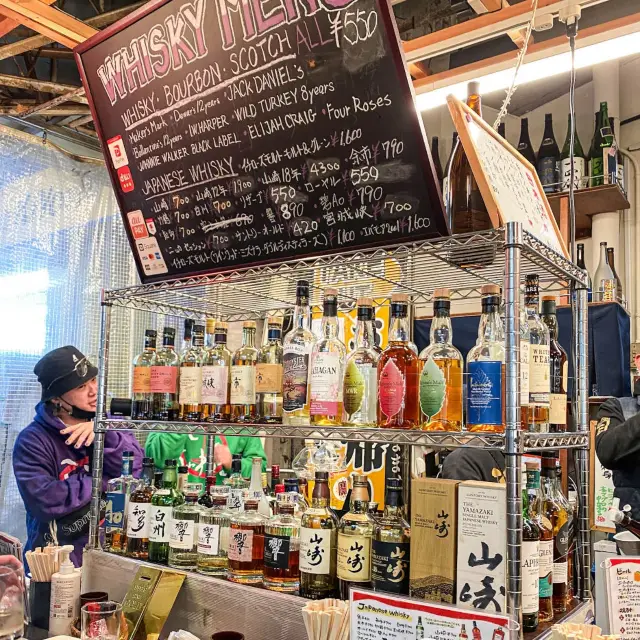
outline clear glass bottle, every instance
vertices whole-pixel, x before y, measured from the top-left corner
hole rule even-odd
[[[535,518],[531,512],[527,487],[527,471],[523,466],[522,475],[522,517],[523,521],[522,528],[521,572],[522,594],[522,619],[523,631],[528,632],[536,631],[539,623],[539,569],[540,547],[540,530]]]
[[[300,566],[299,562],[300,548],[300,521],[294,517],[295,504],[287,499],[287,494],[281,494],[281,498],[278,503],[277,513],[266,522],[264,540],[264,561],[263,584],[265,588],[274,591],[298,594],[300,583]]]
[[[211,422],[230,422],[231,418],[230,391],[230,371],[232,355],[227,348],[227,335],[228,327],[227,323],[208,319],[207,323],[208,349],[203,359],[202,376],[202,390],[201,397],[203,418]]]
[[[263,580],[264,558],[264,532],[267,519],[258,512],[258,502],[254,500],[244,500],[244,511],[233,515],[230,525],[230,532],[228,554],[228,572],[227,577],[229,581],[246,584],[261,584]]]
[[[281,339],[282,333],[282,317],[270,317],[267,321],[267,342],[258,352],[256,369],[255,373],[256,379],[256,398],[258,423],[278,424],[282,422],[282,390],[283,368],[283,348]]]
[[[433,316],[430,331],[430,344],[419,354],[421,371],[419,393],[421,428],[426,431],[462,431],[462,390],[464,363],[461,353],[452,343],[452,329],[450,315],[450,289],[437,289],[434,291]]]
[[[121,475],[108,481],[107,485],[105,517],[105,543],[104,550],[119,554],[125,553],[126,549],[127,513],[130,496],[138,488],[140,481],[133,477],[132,472],[134,457],[134,452],[124,450],[122,460]]]
[[[408,297],[404,294],[393,294],[391,300],[391,322],[388,345],[378,361],[378,393],[377,412],[378,426],[397,429],[413,429],[419,425],[419,416],[418,395],[420,371],[420,363],[417,355],[410,346],[410,336],[408,314]]]
[[[151,367],[155,364],[156,358],[156,342],[157,334],[156,330],[146,329],[144,339],[144,350],[133,360],[133,375],[131,416],[133,420],[149,420],[153,419],[153,394],[151,390]]]
[[[525,296],[525,304],[527,311],[530,339],[529,388],[529,398],[527,430],[533,432],[549,432],[549,422],[550,370],[549,365],[550,343],[549,330],[539,316],[539,279],[537,274],[526,275]]]
[[[127,555],[134,558],[147,560],[148,556],[151,502],[154,491],[154,475],[155,467],[153,458],[145,457],[143,463],[141,481],[137,488],[130,496],[127,512]]]
[[[197,572],[202,574],[221,576],[226,575],[228,566],[228,554],[230,523],[232,514],[227,508],[228,495],[224,493],[213,493],[212,498],[212,507],[208,509],[202,509],[199,515]]]
[[[310,358],[316,339],[311,330],[311,314],[309,298],[309,281],[301,280],[297,282],[295,310],[292,329],[285,337],[283,345],[283,424],[290,426],[302,426],[309,425],[310,419],[309,407],[310,403],[309,384]]]
[[[566,432],[567,418],[568,361],[567,353],[561,345],[558,338],[558,323],[556,313],[556,296],[543,296],[542,303],[542,314],[541,318],[549,330],[550,338],[550,400],[549,431],[554,432]]]
[[[262,469],[263,459],[260,457],[254,457],[252,460],[252,469],[249,487],[249,499],[258,501],[258,512],[262,515],[268,518],[271,514],[271,511],[268,499],[263,490],[262,481]]]
[[[609,265],[607,257],[607,242],[600,242],[600,258],[598,266],[594,275],[595,302],[614,302],[616,297],[616,280],[613,271]]]
[[[614,247],[607,247],[607,261],[614,275],[616,283],[616,301],[623,305],[623,294],[621,281],[617,273],[615,266],[615,252]]]
[[[197,503],[201,489],[200,484],[188,484],[185,490],[185,501],[173,508],[170,532],[168,563],[169,567],[194,572],[197,568],[198,527],[200,514],[202,507]]]
[[[350,510],[342,518],[339,523],[337,543],[337,574],[341,599],[348,600],[350,587],[371,588],[371,552],[374,527],[374,521],[368,513],[369,494],[368,481],[365,475],[354,474],[352,478],[353,486],[350,503]]]
[[[467,359],[468,382],[466,422],[467,430],[474,432],[503,432],[505,421],[504,390],[505,386],[505,354],[503,325],[499,315],[500,303],[499,287],[495,285],[484,285],[481,290],[482,300],[482,313],[478,330],[478,338],[476,344],[469,352]]]
[[[321,426],[336,426],[341,424],[343,409],[343,371],[346,354],[346,347],[339,337],[339,328],[337,316],[337,289],[326,289],[324,293],[323,314],[321,336],[314,346],[312,351],[309,383],[311,400],[310,405],[310,416],[311,424]]]
[[[184,502],[184,497],[177,489],[177,460],[166,460],[163,474],[162,487],[154,492],[151,502],[149,541],[149,561],[163,564],[167,564],[169,555],[170,532],[174,507]]]
[[[241,512],[244,508],[244,492],[249,488],[249,484],[241,474],[242,466],[242,454],[234,454],[232,457],[232,462],[231,475],[223,483],[229,487],[228,505],[228,509],[233,512]]]
[[[185,344],[187,348],[183,351],[180,364],[179,389],[180,419],[184,421],[198,421],[200,417],[202,392],[202,354],[203,340],[202,327],[193,325],[193,321],[185,319]]]
[[[258,351],[255,346],[256,322],[246,320],[243,324],[243,337],[242,346],[233,354],[231,369],[231,387],[230,396],[232,412],[232,421],[237,422],[254,422],[256,418],[256,389],[255,384],[257,355]]]
[[[375,317],[373,302],[372,298],[358,298],[357,303],[357,321],[355,331],[355,348],[346,359],[343,388],[343,423],[350,426],[375,426],[377,419],[377,366],[380,356],[375,346],[375,337],[373,328]]]
[[[175,350],[175,329],[171,327],[165,327],[163,331],[163,347],[157,352],[155,363],[151,368],[151,391],[154,395],[153,400],[154,405],[153,412],[154,420],[173,421],[179,419],[178,388],[178,379],[180,359]]]
[[[371,556],[372,585],[373,590],[405,595],[409,595],[410,539],[410,524],[405,520],[402,495],[402,480],[394,478],[389,478],[386,483],[384,515],[375,519]]]
[[[329,473],[325,471],[315,471],[315,481],[310,508],[306,510],[302,516],[300,534],[300,596],[310,599],[322,599],[335,596],[337,591],[336,565],[337,561],[337,538],[338,520],[335,514],[330,508]]]

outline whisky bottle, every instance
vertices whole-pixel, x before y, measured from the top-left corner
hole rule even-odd
[[[345,363],[345,370],[343,388],[343,422],[350,426],[375,426],[377,419],[376,407],[377,399],[377,365],[380,357],[375,347],[375,338],[373,330],[373,325],[375,316],[372,298],[358,298],[357,303],[357,320],[355,330],[355,349],[349,355]]]
[[[177,489],[180,494],[184,495],[188,481],[189,471],[189,466],[178,466],[177,483]]]
[[[263,584],[266,589],[286,593],[298,593],[300,584],[300,566],[299,562],[300,548],[300,521],[294,517],[294,504],[287,500],[287,494],[281,494],[281,498],[278,504],[277,514],[271,517],[265,524],[264,547],[264,561]]]
[[[353,474],[352,479],[353,485],[349,512],[344,515],[340,521],[337,542],[337,574],[341,599],[348,600],[350,587],[371,588],[371,552],[374,524],[367,511],[369,499],[368,481],[365,475]]]
[[[154,492],[151,502],[150,514],[149,549],[148,555],[149,561],[163,564],[167,564],[169,555],[170,532],[173,508],[184,502],[184,497],[177,489],[177,460],[166,460],[163,474],[162,487]]]
[[[310,414],[311,424],[321,426],[336,426],[341,424],[343,409],[343,369],[346,353],[346,347],[338,336],[339,330],[337,315],[337,289],[325,289],[324,296],[322,325],[320,338],[314,345],[311,357],[311,366],[309,382],[310,390]]]
[[[155,363],[151,368],[151,391],[153,395],[153,414],[155,420],[176,421],[179,416],[179,409],[177,393],[178,389],[179,357],[175,350],[175,329],[166,326],[163,331],[163,348],[157,352]]]
[[[231,387],[230,396],[232,411],[232,421],[237,422],[254,422],[256,418],[255,368],[258,352],[254,345],[255,341],[256,325],[255,321],[244,321],[243,326],[243,337],[242,346],[233,354],[231,369]]]
[[[185,342],[187,348],[182,355],[180,365],[179,390],[180,420],[193,422],[200,420],[202,389],[202,374],[203,340],[202,327],[198,325],[192,325],[190,320],[185,320]]]
[[[207,509],[212,507],[213,503],[213,494],[216,490],[217,477],[214,472],[213,475],[207,475],[205,482],[205,490],[198,500],[198,504],[203,507]]]
[[[292,329],[285,337],[283,347],[283,424],[290,426],[304,426],[310,423],[309,405],[310,401],[309,384],[310,356],[316,340],[311,330],[311,314],[309,300],[309,281],[301,280],[297,282],[296,295],[296,303]]]
[[[537,155],[537,172],[545,193],[553,193],[559,190],[559,177],[558,173],[560,161],[560,151],[555,138],[553,130],[552,114],[548,113],[545,116],[545,126],[542,140]]]
[[[562,490],[562,471],[559,456],[554,459],[556,473],[553,486],[555,495],[557,500],[566,511],[568,520],[567,531],[567,586],[566,599],[568,605],[571,601],[573,596],[573,586],[574,558],[576,539],[576,524],[574,508]]]
[[[450,291],[446,289],[436,289],[434,293],[433,316],[430,331],[430,344],[420,354],[421,373],[420,377],[419,398],[421,414],[421,429],[427,431],[462,431],[462,376],[464,367],[463,358],[460,352],[452,343],[452,331],[450,315]]]
[[[503,326],[499,315],[500,303],[499,288],[495,285],[484,285],[481,290],[482,300],[482,309],[476,345],[469,351],[467,358],[468,384],[467,403],[467,430],[474,432],[504,432],[504,392],[505,378],[504,371],[505,355]]]
[[[105,519],[105,551],[121,554],[126,551],[126,536],[128,503],[131,495],[138,487],[140,481],[133,477],[132,472],[134,453],[130,451],[123,451],[121,475],[108,481],[107,485]]]
[[[537,630],[539,619],[539,584],[540,530],[536,521],[530,510],[529,497],[527,486],[527,470],[523,467],[522,478],[522,491],[523,525],[521,559],[522,609],[522,627],[524,632],[531,632]]]
[[[423,625],[421,616],[418,616],[418,621],[416,627],[416,640],[424,640],[425,636],[424,627]]]
[[[267,518],[258,513],[258,501],[245,500],[244,511],[236,514],[231,518],[228,554],[228,570],[227,579],[233,582],[245,584],[261,584],[263,580],[264,560],[264,532]]]
[[[402,496],[402,480],[392,478],[387,480],[386,487],[384,515],[380,518],[375,519],[371,556],[372,560],[372,590],[408,595],[409,591],[410,543],[410,526],[404,516]]]
[[[155,467],[153,458],[145,457],[143,463],[141,482],[138,487],[130,496],[127,512],[127,541],[126,554],[131,557],[147,560],[148,556],[150,525],[150,516],[151,502],[154,490],[154,473]]]
[[[418,389],[420,373],[420,362],[416,353],[409,345],[410,336],[408,314],[408,297],[404,294],[393,294],[391,298],[391,322],[388,345],[380,357],[377,370],[378,386],[377,418],[379,427],[399,429],[413,429],[419,425]]]
[[[228,568],[228,553],[230,522],[232,514],[227,507],[227,493],[214,493],[212,497],[212,507],[208,509],[202,509],[199,515],[197,559],[197,572],[207,575],[225,576]]]
[[[549,421],[550,371],[549,367],[550,343],[549,330],[539,316],[539,280],[536,274],[526,276],[525,297],[530,337],[529,396],[528,419],[527,430],[534,432],[549,432]]]
[[[302,514],[300,534],[300,596],[310,599],[322,599],[335,596],[337,584],[336,576],[337,544],[338,521],[334,513],[330,508],[329,473],[324,471],[316,471],[311,506]]]
[[[549,420],[551,432],[566,432],[567,417],[568,356],[566,352],[561,345],[558,338],[558,323],[556,313],[556,298],[552,296],[544,296],[542,303],[542,320],[549,330],[550,338],[550,354],[549,358],[550,364],[550,411]]]
[[[156,339],[157,333],[155,330],[145,329],[144,348],[143,352],[135,358],[133,364],[132,413],[131,415],[133,420],[149,420],[153,419],[153,394],[151,391],[151,367],[155,364],[156,358]]]
[[[197,503],[201,488],[200,483],[188,484],[185,490],[185,501],[173,507],[170,531],[168,562],[168,567],[190,571],[195,571],[197,567],[197,552],[199,515],[202,509]]]
[[[229,487],[228,505],[228,509],[233,512],[241,512],[244,508],[244,496],[245,490],[249,488],[249,483],[241,476],[242,462],[242,454],[234,454],[232,457],[232,464],[231,475],[223,483]]]
[[[263,459],[260,457],[254,457],[252,460],[252,468],[249,487],[249,498],[258,502],[258,512],[265,517],[270,517],[271,513],[268,499],[263,490],[262,483],[262,467]]]
[[[256,379],[256,390],[257,418],[260,423],[278,424],[282,422],[282,389],[283,367],[283,348],[281,339],[282,333],[282,318],[276,317],[270,317],[267,322],[268,335],[266,344],[258,352],[256,369],[255,373]]]
[[[207,323],[208,349],[203,359],[202,376],[202,390],[201,397],[203,418],[211,422],[229,422],[231,418],[230,393],[230,378],[231,354],[227,347],[227,323],[219,321],[215,322],[208,318]]]

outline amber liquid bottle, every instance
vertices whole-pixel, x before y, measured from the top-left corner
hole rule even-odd
[[[379,360],[377,369],[378,383],[378,401],[377,412],[378,426],[396,429],[413,429],[419,426],[418,390],[420,373],[420,362],[416,353],[409,345],[408,297],[404,294],[393,294],[391,300],[391,326],[389,336],[389,343]]]
[[[228,556],[228,570],[227,579],[234,582],[246,584],[262,584],[264,564],[264,537],[267,518],[258,513],[258,502],[247,500],[244,505],[244,512],[231,518],[230,526]]]

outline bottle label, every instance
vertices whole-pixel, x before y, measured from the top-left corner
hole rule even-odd
[[[410,552],[409,543],[385,542],[374,540],[372,544],[372,573],[371,577],[374,587],[386,592],[402,594],[408,594],[409,588],[409,572]]]
[[[553,584],[567,584],[568,580],[568,564],[566,561],[562,562],[553,562]]]
[[[256,378],[256,393],[281,393],[282,389],[283,367],[281,364],[257,363],[255,372]]]
[[[200,404],[201,400],[202,382],[202,367],[181,367],[179,381],[179,404]]]
[[[540,540],[539,545],[539,597],[544,598],[551,597],[553,592],[553,540]]]
[[[228,395],[229,387],[229,367],[225,366],[207,366],[202,367],[202,384],[201,401],[205,404],[212,404],[223,405],[227,403],[229,399]]]
[[[521,341],[520,346],[520,400],[521,406],[525,406],[529,404],[529,392],[530,394],[529,381],[530,353],[530,343],[527,341]]]
[[[198,543],[197,550],[198,554],[216,556],[219,554],[220,544],[220,526],[216,524],[210,524],[200,523],[198,527]]]
[[[192,520],[187,520],[177,519],[173,518],[171,522],[170,531],[170,547],[175,549],[192,550],[194,546],[196,523]]]
[[[560,564],[564,563],[565,567],[567,563],[569,536],[569,523],[567,521],[561,525],[554,537],[554,552],[553,556],[554,560],[554,583],[561,582],[560,578],[557,579],[555,574],[556,572],[555,565],[556,563]],[[564,582],[566,582],[566,567],[565,570],[565,578]]]
[[[562,374],[562,381],[563,387],[562,387],[566,392],[568,389],[568,363],[566,360],[563,365]]]
[[[371,538],[359,535],[351,536],[338,533],[337,558],[337,575],[339,579],[355,582],[369,582],[371,578],[371,563],[370,559],[371,547]]]
[[[567,394],[556,394],[552,393],[550,396],[550,404],[549,423],[557,425],[566,425],[567,401]]]
[[[431,357],[428,357],[424,365],[420,376],[419,391],[419,401],[421,410],[428,421],[440,412],[444,404],[446,393],[446,384],[445,377],[442,371]]]
[[[151,367],[147,367],[135,366],[133,372],[133,393],[151,393]]]
[[[105,512],[105,531],[108,533],[114,531],[121,531],[124,527],[124,519],[126,504],[126,496],[124,493],[108,492],[106,495],[107,502]]]
[[[549,406],[550,380],[550,349],[548,345],[544,345],[530,344],[530,351],[529,384],[530,389],[529,398],[529,404],[536,406]]]
[[[227,504],[227,508],[234,511],[239,511],[243,510],[244,504],[243,493],[244,495],[244,489],[232,488],[229,493]]]
[[[523,541],[522,546],[521,566],[522,580],[522,610],[524,614],[528,614],[537,613],[539,609],[539,541]]]
[[[394,416],[403,408],[406,388],[405,379],[394,360],[389,359],[385,364],[380,375],[379,381],[378,392],[380,408],[383,414],[390,418]]]
[[[502,425],[502,363],[498,361],[480,361],[468,363],[469,378],[468,383],[468,409],[467,420],[469,425],[483,424],[490,425]]]
[[[265,534],[264,539],[264,564],[268,567],[278,569],[289,569],[291,538],[288,536],[282,536]]]
[[[608,302],[614,302],[616,299],[616,283],[615,279],[604,279],[600,281],[599,289],[601,301]]]
[[[250,405],[255,404],[255,367],[251,365],[233,365],[231,368],[231,404],[238,405]]]
[[[544,188],[545,193],[553,193],[556,189],[556,185],[558,181],[557,176],[557,162],[555,157],[544,157],[539,159],[537,165],[538,174],[540,181]]]
[[[574,157],[574,188],[579,189],[585,187],[585,158]],[[570,158],[561,159],[561,191],[568,191],[571,183],[571,162]]]
[[[130,501],[128,506],[127,515],[127,537],[133,539],[149,539],[150,524],[149,513],[151,507],[150,503],[135,503]]]
[[[172,514],[172,507],[168,506],[156,506],[152,505],[150,511],[150,523],[149,542],[165,543],[170,541],[170,533]]]
[[[590,186],[598,186],[604,183],[603,180],[603,158],[597,155],[590,159],[589,164],[589,172],[591,180],[590,182]]]
[[[293,412],[304,408],[307,402],[309,369],[309,352],[303,345],[289,345],[284,348],[283,359],[283,412]]]
[[[229,560],[240,562],[252,562],[253,531],[249,530],[234,530],[236,529],[230,531],[229,539],[228,556]]]
[[[332,530],[322,529],[315,529],[302,527],[300,530],[300,571],[308,574],[319,575],[326,575],[330,574],[331,562],[331,544]]]
[[[342,398],[341,361],[339,354],[317,352],[312,354],[310,378],[310,395],[311,399],[310,410],[310,415],[336,415]]]
[[[152,393],[176,393],[177,389],[178,367],[170,366],[151,366],[151,380],[150,384]]]
[[[617,147],[614,145],[603,148],[603,164],[604,180],[605,184],[615,184],[617,180]]]
[[[377,396],[377,368],[374,363],[367,363],[357,364],[352,358],[347,365],[344,378],[343,395],[344,411],[350,421],[356,413],[363,412],[359,417],[363,423],[376,423],[376,409],[374,400]]]

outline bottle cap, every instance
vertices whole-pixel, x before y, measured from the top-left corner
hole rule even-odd
[[[224,331],[226,332],[228,329],[228,325],[226,322],[222,321],[216,321],[215,324],[215,332]]]
[[[275,487],[274,492],[276,495],[285,492],[285,485],[283,484],[277,484]]]
[[[70,560],[70,554],[74,549],[73,545],[64,545],[58,550],[58,554],[61,559],[59,573],[64,574],[69,574],[74,572],[75,570],[74,564]]]
[[[256,327],[256,322],[254,321],[247,321],[243,322],[243,328],[251,329],[255,329]]]
[[[145,335],[146,337],[155,338],[157,337],[157,332],[156,330],[148,329],[146,330],[145,331]]]
[[[352,477],[353,483],[355,487],[356,483],[358,485],[363,485],[368,486],[368,479],[366,475],[362,474],[353,474]]]
[[[368,307],[373,306],[373,299],[369,297],[362,297],[357,299],[357,306],[361,307],[366,306]]]
[[[326,288],[324,291],[324,295],[325,297],[336,296],[338,295],[338,290],[335,288]]]
[[[451,293],[450,289],[446,288],[439,288],[434,290],[434,296],[433,294],[434,299],[437,298],[441,298],[450,299]]]
[[[184,322],[184,335],[185,339],[191,337],[193,328],[195,324],[195,321],[191,319],[185,319]]]
[[[175,338],[175,328],[171,327],[164,327],[163,332],[163,336],[170,338]]]
[[[542,297],[542,301],[545,302],[552,302],[557,303],[557,297],[553,295],[545,295]]]
[[[408,303],[408,295],[403,293],[396,293],[391,295],[391,303],[395,303],[406,304]]]
[[[207,318],[205,324],[207,333],[212,333],[215,331],[216,323],[215,319],[211,318]]]
[[[165,467],[176,467],[177,465],[177,461],[174,459],[166,459],[164,463],[165,465]]]
[[[180,466],[178,469],[178,473],[181,474],[187,474],[188,472],[188,466]]]
[[[500,286],[493,284],[488,284],[481,287],[481,295],[486,296],[492,296],[500,294]]]
[[[268,319],[268,326],[273,326],[282,327],[283,322],[283,318],[278,316],[270,316]]]
[[[152,457],[143,457],[142,462],[143,465],[145,465],[149,466],[154,465],[154,458]]]
[[[329,477],[329,473],[326,471],[316,471],[315,474],[315,478],[316,482],[319,481],[328,481]]]
[[[272,465],[271,468],[271,472],[272,478],[275,477],[279,477],[280,471],[280,466],[278,465]]]

